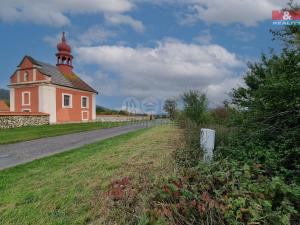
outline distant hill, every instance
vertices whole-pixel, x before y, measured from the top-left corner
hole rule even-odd
[[[9,90],[4,89],[0,89],[0,99],[3,100],[9,101],[10,97],[10,94]]]
[[[129,113],[125,111],[121,110],[121,111],[111,109],[101,106],[97,105],[96,108],[96,112],[97,114],[108,115],[128,115]]]

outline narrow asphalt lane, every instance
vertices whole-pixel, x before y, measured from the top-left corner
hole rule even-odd
[[[45,138],[29,141],[12,144],[0,145],[0,170],[11,167],[38,159],[47,156],[62,152],[76,148],[101,140],[116,136],[133,131],[155,125],[152,123],[143,123],[139,124],[117,127],[111,128],[71,134],[53,137]]]

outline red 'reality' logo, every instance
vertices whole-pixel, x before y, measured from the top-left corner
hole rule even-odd
[[[286,10],[288,11],[282,10],[273,10],[272,13],[272,20],[279,20],[283,21],[282,20],[288,21],[295,20],[293,21],[300,20],[300,10]]]

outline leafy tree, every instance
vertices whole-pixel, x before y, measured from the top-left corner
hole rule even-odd
[[[175,119],[177,110],[177,102],[175,98],[170,98],[166,100],[164,104],[164,109],[168,114],[169,116],[172,120]]]
[[[273,54],[268,59],[264,54],[261,59],[261,62],[249,64],[249,71],[244,79],[247,87],[241,87],[232,91],[232,103],[240,109],[244,111],[243,123],[241,125],[252,131],[257,138],[259,134],[264,142],[269,143],[282,137],[286,138],[293,139],[292,146],[299,146],[300,142],[300,86],[300,55],[298,50],[284,49],[280,55]]]
[[[207,122],[207,107],[208,103],[206,95],[202,93],[199,91],[194,90],[190,90],[186,92],[185,92],[182,97],[184,108],[184,113],[187,118],[199,125],[203,123]]]
[[[243,140],[245,145],[252,145],[267,147],[264,152],[256,151],[249,152],[253,156],[257,157],[264,163],[268,162],[272,168],[272,171],[277,172],[285,170],[292,179],[299,177],[300,173],[300,166],[298,161],[300,157],[300,60],[299,50],[285,48],[280,55],[273,54],[269,57],[262,55],[261,62],[249,64],[249,71],[244,79],[246,86],[233,90],[232,95],[232,102],[240,112],[240,117],[237,117],[236,124],[240,129],[239,140]]]

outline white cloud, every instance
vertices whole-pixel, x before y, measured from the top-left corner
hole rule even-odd
[[[36,0],[1,0],[0,15],[0,19],[7,21],[27,21],[32,22],[38,24],[46,24],[58,27],[68,25],[70,22],[68,15],[72,14],[103,13],[122,13],[130,11],[134,7],[133,3],[129,0],[63,0],[65,1],[57,0],[46,1]]]
[[[114,31],[106,29],[102,27],[98,26],[92,26],[85,31],[77,34],[73,34],[69,35],[69,33],[66,34],[68,43],[73,47],[80,46],[90,46],[98,44],[103,43],[109,38],[115,36],[116,34]],[[52,46],[56,46],[60,41],[63,34],[59,33],[53,36],[49,35],[44,37],[44,41]]]
[[[94,76],[92,77],[94,86],[101,91],[103,95],[110,94],[143,98],[151,96],[162,99],[168,96],[175,96],[188,89],[197,89],[206,91],[211,100],[220,102],[226,98],[226,93],[240,81],[236,71],[244,67],[244,63],[239,60],[236,55],[230,52],[221,46],[217,45],[201,45],[184,43],[178,40],[166,39],[153,48],[143,47],[134,48],[122,46],[113,46],[83,47],[76,49],[77,59],[81,64],[97,64],[101,70],[119,77],[110,79],[107,75],[106,78]],[[106,87],[103,86],[103,80],[110,82],[108,93],[102,92]]]
[[[118,14],[107,14],[109,15],[105,15],[106,21],[112,24],[117,25],[128,25],[132,27],[132,28],[138,32],[144,32],[145,28],[142,22],[134,19],[131,16]]]
[[[144,26],[142,22],[135,19],[128,15],[123,14],[128,13],[138,5],[145,3],[161,5],[164,4],[175,4],[183,6],[178,12],[186,16],[180,19],[183,24],[191,24],[199,21],[204,21],[208,23],[217,23],[221,24],[240,23],[249,26],[257,25],[257,23],[271,18],[271,11],[285,7],[288,0],[261,0],[257,1],[249,0],[63,0],[65,1],[57,0],[46,1],[38,0],[1,0],[0,15],[0,19],[4,21],[26,21],[38,24],[45,24],[58,27],[65,26],[71,23],[69,16],[76,14],[91,14],[100,13],[104,15],[108,22],[117,25],[124,24],[129,25],[139,32],[144,31]],[[294,3],[300,3],[300,0],[295,0]]]
[[[185,15],[180,19],[180,23],[184,25],[187,24],[192,24],[201,21],[203,21],[209,24],[216,23],[226,25],[233,23],[239,23],[248,26],[254,26],[259,22],[271,19],[272,10],[277,10],[281,9],[287,5],[288,0],[256,0],[258,1],[250,0],[149,0],[136,0],[139,2],[151,2],[157,4],[180,4],[186,7],[187,9],[185,13],[179,13]],[[300,3],[300,0],[294,0],[294,3]]]

